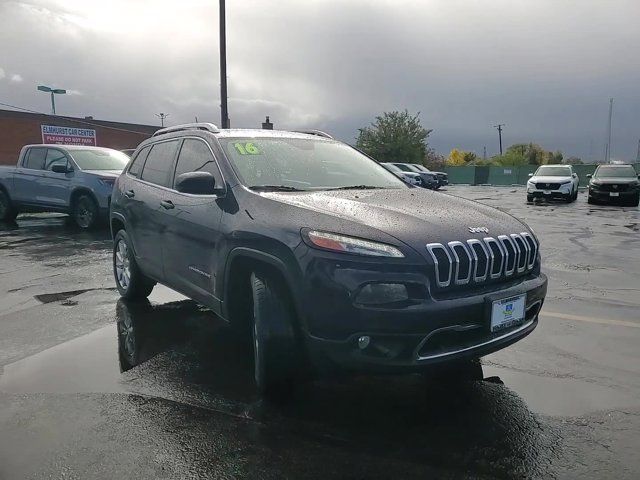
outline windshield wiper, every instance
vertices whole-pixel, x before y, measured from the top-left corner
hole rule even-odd
[[[378,189],[384,189],[385,187],[366,185],[355,185],[351,186],[347,186],[332,188],[327,189],[330,190],[352,190],[350,189],[357,190]]]
[[[292,192],[300,192],[305,190],[294,187],[283,185],[255,185],[255,186],[248,187],[252,190],[257,191],[271,191]]]

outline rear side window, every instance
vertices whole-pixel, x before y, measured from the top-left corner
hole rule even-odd
[[[23,167],[31,169],[43,170],[45,165],[45,161],[47,149],[45,148],[31,148],[26,152],[26,157],[23,163]]]
[[[157,185],[169,187],[173,163],[179,142],[179,140],[175,140],[154,144],[149,153],[140,177],[143,180]]]
[[[133,161],[129,169],[129,174],[133,176],[138,177],[141,171],[150,149],[150,147],[144,147],[138,154]]]
[[[174,183],[178,176],[184,173],[202,171],[210,173],[214,176],[217,186],[221,186],[222,182],[222,178],[218,167],[209,147],[204,141],[193,139],[185,139],[181,148],[176,167]]]

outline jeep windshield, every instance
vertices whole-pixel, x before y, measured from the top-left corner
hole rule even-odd
[[[130,159],[127,155],[118,151],[105,149],[103,150],[99,149],[75,150],[71,150],[72,157],[82,170],[117,170],[122,171],[128,163]]]
[[[558,176],[567,177],[571,176],[571,169],[568,167],[546,166],[542,166],[538,168],[534,176]]]
[[[352,148],[339,142],[323,139],[288,138],[284,137],[243,137],[241,138],[220,138],[221,145],[243,184],[252,189],[260,191],[298,191],[344,189],[393,189],[408,188],[401,180],[374,161]]]

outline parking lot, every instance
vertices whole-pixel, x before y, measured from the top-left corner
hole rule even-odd
[[[525,203],[525,187],[484,187],[450,186],[447,192],[503,209],[528,223],[540,238],[544,271],[549,277],[549,290],[538,328],[523,341],[483,359],[485,381],[466,385],[427,384],[418,376],[322,380],[299,388],[291,402],[280,406],[261,401],[250,388],[249,357],[211,313],[165,287],[156,287],[147,306],[119,302],[111,272],[111,241],[109,231],[79,232],[61,215],[22,215],[16,225],[0,225],[0,479],[27,478],[258,478],[524,478],[640,478],[640,268],[640,208],[588,205],[583,191],[575,203]]]

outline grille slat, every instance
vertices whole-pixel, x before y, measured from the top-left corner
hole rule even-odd
[[[504,279],[530,271],[535,265],[539,246],[531,233],[521,232],[508,235],[500,235],[496,238],[492,237],[486,237],[481,240],[477,239],[470,239],[465,242],[459,241],[450,241],[446,245],[439,243],[431,243],[425,246],[434,262],[436,282],[439,288],[444,288],[454,285],[464,285],[470,283],[482,283],[489,280]]]

